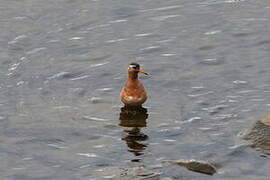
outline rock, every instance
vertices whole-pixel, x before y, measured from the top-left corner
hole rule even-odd
[[[264,153],[270,155],[270,115],[269,115],[256,122],[252,129],[249,130],[243,137],[244,139],[249,141],[251,146],[251,147],[258,148]]]
[[[270,115],[268,116],[267,116],[263,118],[262,119],[261,121],[266,125],[270,126]]]
[[[126,178],[131,178],[135,180],[145,180],[143,179],[152,180],[158,180],[160,176],[160,174],[151,170],[146,169],[142,167],[136,167],[134,168],[125,169],[125,171],[126,175],[125,173]]]
[[[142,167],[137,167],[139,168],[133,168],[132,171],[134,171],[134,175],[137,176],[145,177],[148,176],[152,176],[156,174],[152,171],[146,169]]]
[[[107,167],[105,168],[104,168],[97,170],[98,174],[96,174],[96,176],[108,178],[109,177],[114,180],[131,180],[129,179],[136,180],[159,180],[160,178],[160,173],[155,172],[151,170],[147,169],[143,167],[125,168],[111,167]]]
[[[163,162],[168,162],[170,163],[179,165],[185,167],[189,170],[197,172],[206,174],[211,175],[215,174],[217,171],[215,167],[211,164],[207,162],[192,160],[168,160]]]

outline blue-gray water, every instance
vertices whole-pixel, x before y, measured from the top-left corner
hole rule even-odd
[[[113,176],[102,176],[102,171],[109,167],[128,167],[143,166],[151,168],[155,167],[165,176],[180,179],[235,179],[240,180],[269,178],[270,161],[268,157],[264,157],[257,151],[245,146],[238,134],[251,127],[257,119],[268,114],[270,105],[270,0],[147,0],[143,1],[119,0],[0,0],[0,170],[0,179],[21,180],[81,179],[91,180],[113,179]],[[124,140],[127,135],[124,127],[120,126],[119,117],[121,105],[118,95],[126,79],[126,66],[133,61],[140,63],[142,67],[150,76],[140,76],[150,97],[144,107],[148,109],[147,127],[140,129],[144,136],[139,143],[143,145],[139,156],[135,156],[128,146],[128,142]],[[168,159],[195,159],[209,161],[217,165],[218,172],[214,177],[192,172],[180,167],[171,166],[161,167],[161,162]]]

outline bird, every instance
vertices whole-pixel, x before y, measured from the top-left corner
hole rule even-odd
[[[120,97],[122,102],[128,107],[140,107],[147,99],[147,93],[143,85],[139,79],[138,78],[138,73],[141,73],[147,75],[149,74],[140,69],[140,65],[137,63],[130,63],[127,70],[128,72],[128,77],[126,82],[120,93]]]

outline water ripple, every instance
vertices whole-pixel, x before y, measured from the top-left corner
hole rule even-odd
[[[93,148],[104,148],[106,146],[103,144],[101,145],[94,145]]]
[[[164,53],[166,54],[161,54],[161,56],[168,57],[175,56],[177,54],[171,53]]]
[[[223,32],[220,30],[215,30],[213,31],[209,31],[204,34],[206,35],[213,35]]]
[[[235,84],[247,84],[247,81],[240,80],[236,80],[232,82]]]
[[[127,40],[128,39],[122,38],[118,38],[120,39],[114,39],[106,41],[106,43],[112,43],[119,42]]]
[[[98,103],[102,103],[105,102],[103,98],[97,97],[91,97],[90,100],[90,102],[94,104]]]
[[[191,122],[203,119],[201,117],[195,116],[197,117],[192,117],[185,121],[182,122],[184,123]]]
[[[57,145],[59,144],[47,144],[48,146],[58,149],[64,149],[68,147]]]
[[[94,26],[87,28],[87,30],[90,30],[88,31],[93,30],[100,28],[108,27],[112,25],[109,23],[105,24],[102,24]]]
[[[227,0],[223,2],[228,3],[235,3],[247,1],[245,0]]]
[[[119,19],[117,20],[109,21],[109,23],[113,23],[111,24],[118,23],[127,22],[129,20],[125,19]]]
[[[52,43],[56,43],[61,41],[57,39],[56,39],[52,39],[47,42]]]
[[[15,17],[12,18],[14,19],[20,20],[27,19],[30,17],[23,16],[17,16]]]
[[[102,89],[97,89],[97,91],[108,92],[114,91],[113,90],[113,88],[100,88]]]
[[[8,42],[8,44],[15,44],[16,43],[20,40],[27,38],[27,35],[23,34],[24,35],[20,35],[16,37],[11,41]]]
[[[156,52],[162,50],[162,47],[160,46],[151,46],[144,48],[141,49],[139,50],[143,53],[151,53]]]
[[[168,6],[156,8],[141,10],[140,11],[140,12],[144,12],[155,11],[163,11],[177,9],[182,7],[184,6],[178,5],[174,5],[172,6]]]
[[[208,91],[208,92],[196,94],[190,94],[187,96],[192,97],[196,97],[203,96],[207,95],[212,94],[215,92],[213,91]]]
[[[81,169],[86,168],[91,166],[91,164],[86,164],[79,167],[79,169]]]
[[[215,117],[210,118],[213,119],[224,120],[229,119],[234,119],[238,117],[238,115],[236,114],[220,114]]]
[[[50,79],[55,79],[62,78],[60,79],[64,78],[72,76],[71,75],[71,73],[69,72],[60,72],[56,74],[47,78],[47,79],[52,80]]]
[[[107,119],[99,118],[90,116],[84,116],[81,118],[88,120],[100,122],[105,122],[109,120]]]
[[[34,159],[31,157],[26,157],[21,160],[25,161],[32,160]]]
[[[246,21],[267,21],[270,19],[266,18],[246,18],[242,20]]]
[[[222,59],[210,58],[206,58],[208,59],[204,59],[204,60],[200,62],[200,64],[211,65],[220,65],[224,63],[224,60]]]
[[[153,35],[152,33],[142,33],[140,34],[136,34],[133,36],[138,37],[145,37]]]
[[[205,131],[212,130],[212,128],[210,127],[199,127],[198,129]]]
[[[247,1],[245,0],[226,0],[222,1],[218,0],[213,0],[211,1],[206,2],[208,1],[206,1],[202,3],[200,3],[198,4],[205,5],[214,5],[218,4],[231,3],[238,3]]]
[[[207,108],[203,108],[203,110],[205,110],[211,114],[215,114],[221,111],[222,110],[223,110],[228,107],[230,106],[225,104],[219,104],[221,105],[217,105],[212,107]]]
[[[162,141],[169,142],[175,142],[177,140],[171,139],[165,139]]]
[[[190,88],[194,89],[199,90],[206,88],[202,86],[194,86]]]
[[[73,38],[69,38],[69,40],[80,40],[85,38],[83,37],[71,37]]]
[[[158,21],[163,21],[167,19],[182,16],[180,15],[177,14],[173,15],[167,15],[154,17],[150,18],[151,20]]]
[[[245,90],[236,92],[238,94],[246,94],[258,91],[256,90]]]
[[[90,67],[97,67],[105,65],[111,62],[105,62],[103,63],[92,64]]]
[[[88,157],[91,158],[97,157],[99,156],[93,153],[77,153],[77,155],[82,156]]]
[[[36,48],[31,50],[27,52],[26,53],[26,54],[31,55],[39,52],[47,49],[46,47],[39,47],[41,48]]]
[[[89,75],[85,75],[83,76],[82,76],[70,79],[70,80],[74,81],[77,80],[81,80],[89,77]]]
[[[257,102],[261,102],[266,100],[264,99],[259,98],[261,99],[258,98],[253,98],[255,99],[250,99],[250,101]]]
[[[70,106],[57,106],[53,107],[53,109],[69,109],[73,107]]]
[[[17,67],[21,64],[19,63],[14,63],[16,64],[12,64],[10,68],[9,67],[8,71],[13,71],[17,69]]]

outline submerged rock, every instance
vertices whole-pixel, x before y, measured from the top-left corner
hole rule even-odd
[[[263,153],[270,155],[270,115],[267,116],[256,122],[252,129],[251,129],[244,135],[244,139],[250,141],[251,147],[257,148],[261,149]]]
[[[129,179],[136,180],[159,180],[160,178],[160,173],[147,169],[143,167],[125,168],[111,167],[107,167],[105,168],[99,169],[95,172],[98,172],[97,176],[109,179],[116,180],[131,180]]]
[[[210,175],[212,175],[217,172],[216,168],[211,164],[207,162],[202,161],[190,160],[167,160],[163,162],[168,162],[170,163],[179,165],[185,167],[189,170],[193,171]]]

